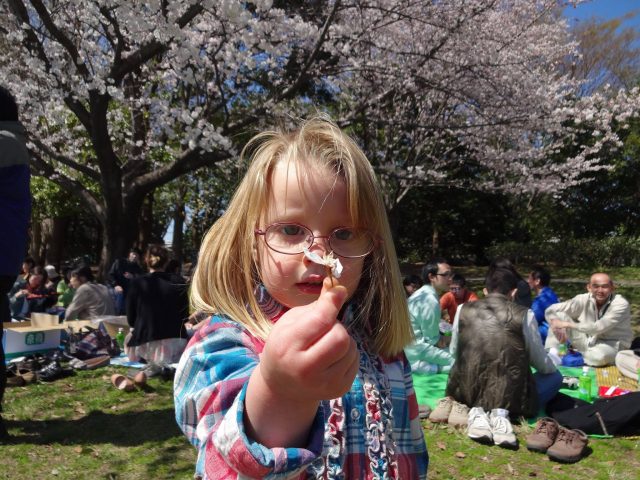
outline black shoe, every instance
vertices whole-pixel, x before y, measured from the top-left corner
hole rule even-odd
[[[56,350],[54,351],[48,355],[49,360],[52,361],[58,360],[57,361],[65,363],[70,361],[76,359],[75,357],[61,350]]]
[[[176,372],[175,368],[168,366],[163,366],[161,369],[160,374],[161,378],[166,381],[171,381],[174,379],[175,373]]]
[[[43,362],[43,357],[39,355],[37,357],[33,355],[28,355],[21,361],[17,363],[17,368],[23,370],[28,370],[34,372],[36,372],[41,369],[46,365],[46,362]]]
[[[37,376],[38,380],[45,382],[53,381],[73,374],[73,370],[69,369],[63,369],[60,364],[59,360],[54,360],[46,366],[37,372]]]

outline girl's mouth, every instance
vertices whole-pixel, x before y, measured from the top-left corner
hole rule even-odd
[[[321,293],[322,287],[322,283],[310,282],[301,282],[295,284],[298,290],[305,294],[318,295]]]

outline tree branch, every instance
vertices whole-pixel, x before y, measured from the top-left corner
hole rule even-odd
[[[331,11],[325,21],[321,33],[318,38],[311,53],[308,57],[305,63],[301,69],[295,81],[286,89],[281,93],[281,98],[287,98],[299,88],[312,64],[314,63],[326,38],[327,33],[341,4],[340,0],[335,2]]]
[[[124,60],[114,63],[109,75],[114,81],[118,85],[126,75],[142,65],[152,58],[168,49],[168,45],[156,41],[152,41],[143,45]],[[176,22],[180,29],[185,26],[198,15],[205,10],[200,4],[193,4]]]
[[[185,173],[194,171],[204,166],[218,163],[231,157],[231,153],[224,151],[207,152],[198,149],[187,151],[182,157],[168,164],[153,171],[137,177],[130,185],[130,189],[139,193],[145,194],[162,185]]]
[[[105,210],[104,205],[99,202],[80,182],[69,177],[57,171],[36,152],[31,151],[32,156],[31,163],[32,170],[35,175],[44,177],[57,184],[70,193],[77,196],[86,202],[88,207],[101,222],[104,222],[105,216]]]
[[[51,17],[48,10],[40,0],[30,0],[44,25],[51,34],[67,51],[72,59],[73,63],[84,78],[87,79],[92,75],[84,63],[78,61],[80,57],[77,49],[71,40],[56,26]]]
[[[87,176],[98,183],[101,177],[99,173],[87,166],[80,164],[64,155],[56,152],[42,142],[38,138],[31,136],[30,141],[32,142],[48,156],[55,160]]]

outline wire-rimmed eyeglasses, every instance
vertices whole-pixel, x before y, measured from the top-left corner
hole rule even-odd
[[[281,222],[268,225],[264,230],[256,229],[255,234],[263,236],[268,247],[276,252],[293,255],[302,253],[305,248],[310,248],[317,239],[326,238],[329,249],[337,255],[346,258],[359,258],[368,255],[374,248],[376,244],[376,239],[372,233],[366,229],[346,227],[339,227],[331,231],[329,235],[314,235],[310,229],[302,224]]]

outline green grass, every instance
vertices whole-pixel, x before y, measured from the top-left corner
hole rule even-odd
[[[3,416],[14,439],[9,443],[0,446],[0,479],[22,480],[59,479],[132,479],[191,479],[196,458],[195,449],[188,443],[175,423],[171,383],[155,378],[150,379],[148,391],[120,392],[110,384],[110,374],[127,371],[121,367],[109,367],[89,372],[79,372],[74,376],[48,384],[34,384],[24,387],[6,389]],[[437,426],[425,421],[424,429],[430,456],[429,479],[484,479],[525,478],[597,480],[602,479],[629,480],[637,478],[640,467],[640,437],[605,439],[590,439],[588,456],[576,464],[566,465],[551,462],[545,455],[528,452],[524,445],[524,438],[530,430],[530,426],[515,426],[521,447],[515,451],[477,444],[448,426]],[[640,290],[629,283],[640,278],[640,268],[621,275],[611,274],[621,284],[619,292],[632,302],[633,326],[636,335],[640,334]],[[575,269],[554,271],[555,278],[580,279],[576,282],[554,282],[553,287],[564,299],[583,291],[589,273]],[[483,269],[464,269],[465,276],[478,279],[471,282],[472,289],[481,292]]]
[[[171,383],[155,378],[150,379],[148,390],[128,393],[117,390],[110,384],[110,374],[125,371],[121,368],[108,367],[94,371],[82,371],[73,376],[47,384],[34,384],[23,387],[6,389],[3,416],[10,432],[14,437],[10,444],[2,445],[0,459],[0,478],[13,480],[32,479],[192,479],[195,460],[195,450],[185,439],[175,422]]]
[[[74,376],[48,384],[36,384],[7,390],[5,398],[5,418],[13,441],[0,447],[0,478],[13,480],[52,479],[192,479],[195,451],[176,426],[173,411],[171,384],[152,377],[148,391],[120,392],[109,383],[110,374],[124,369],[109,367],[92,372],[79,372]],[[589,455],[575,465],[564,465],[549,461],[545,455],[527,451],[523,440],[532,428],[526,425],[515,427],[520,443],[517,451],[479,444],[469,440],[463,432],[425,421],[423,425],[430,456],[429,479],[501,479],[514,477],[525,478],[600,479],[633,480],[640,469],[640,442],[638,437],[607,439],[590,439]]]
[[[512,477],[521,478],[598,480],[602,479],[635,480],[640,470],[640,442],[638,437],[632,437],[609,439],[590,439],[587,449],[587,456],[575,464],[563,464],[551,461],[546,455],[527,451],[524,438],[533,429],[527,425],[514,427],[519,441],[519,448],[514,451],[472,442],[462,431],[455,431],[451,427],[432,424],[425,421],[424,429],[430,456],[429,479],[492,479],[499,480]]]

